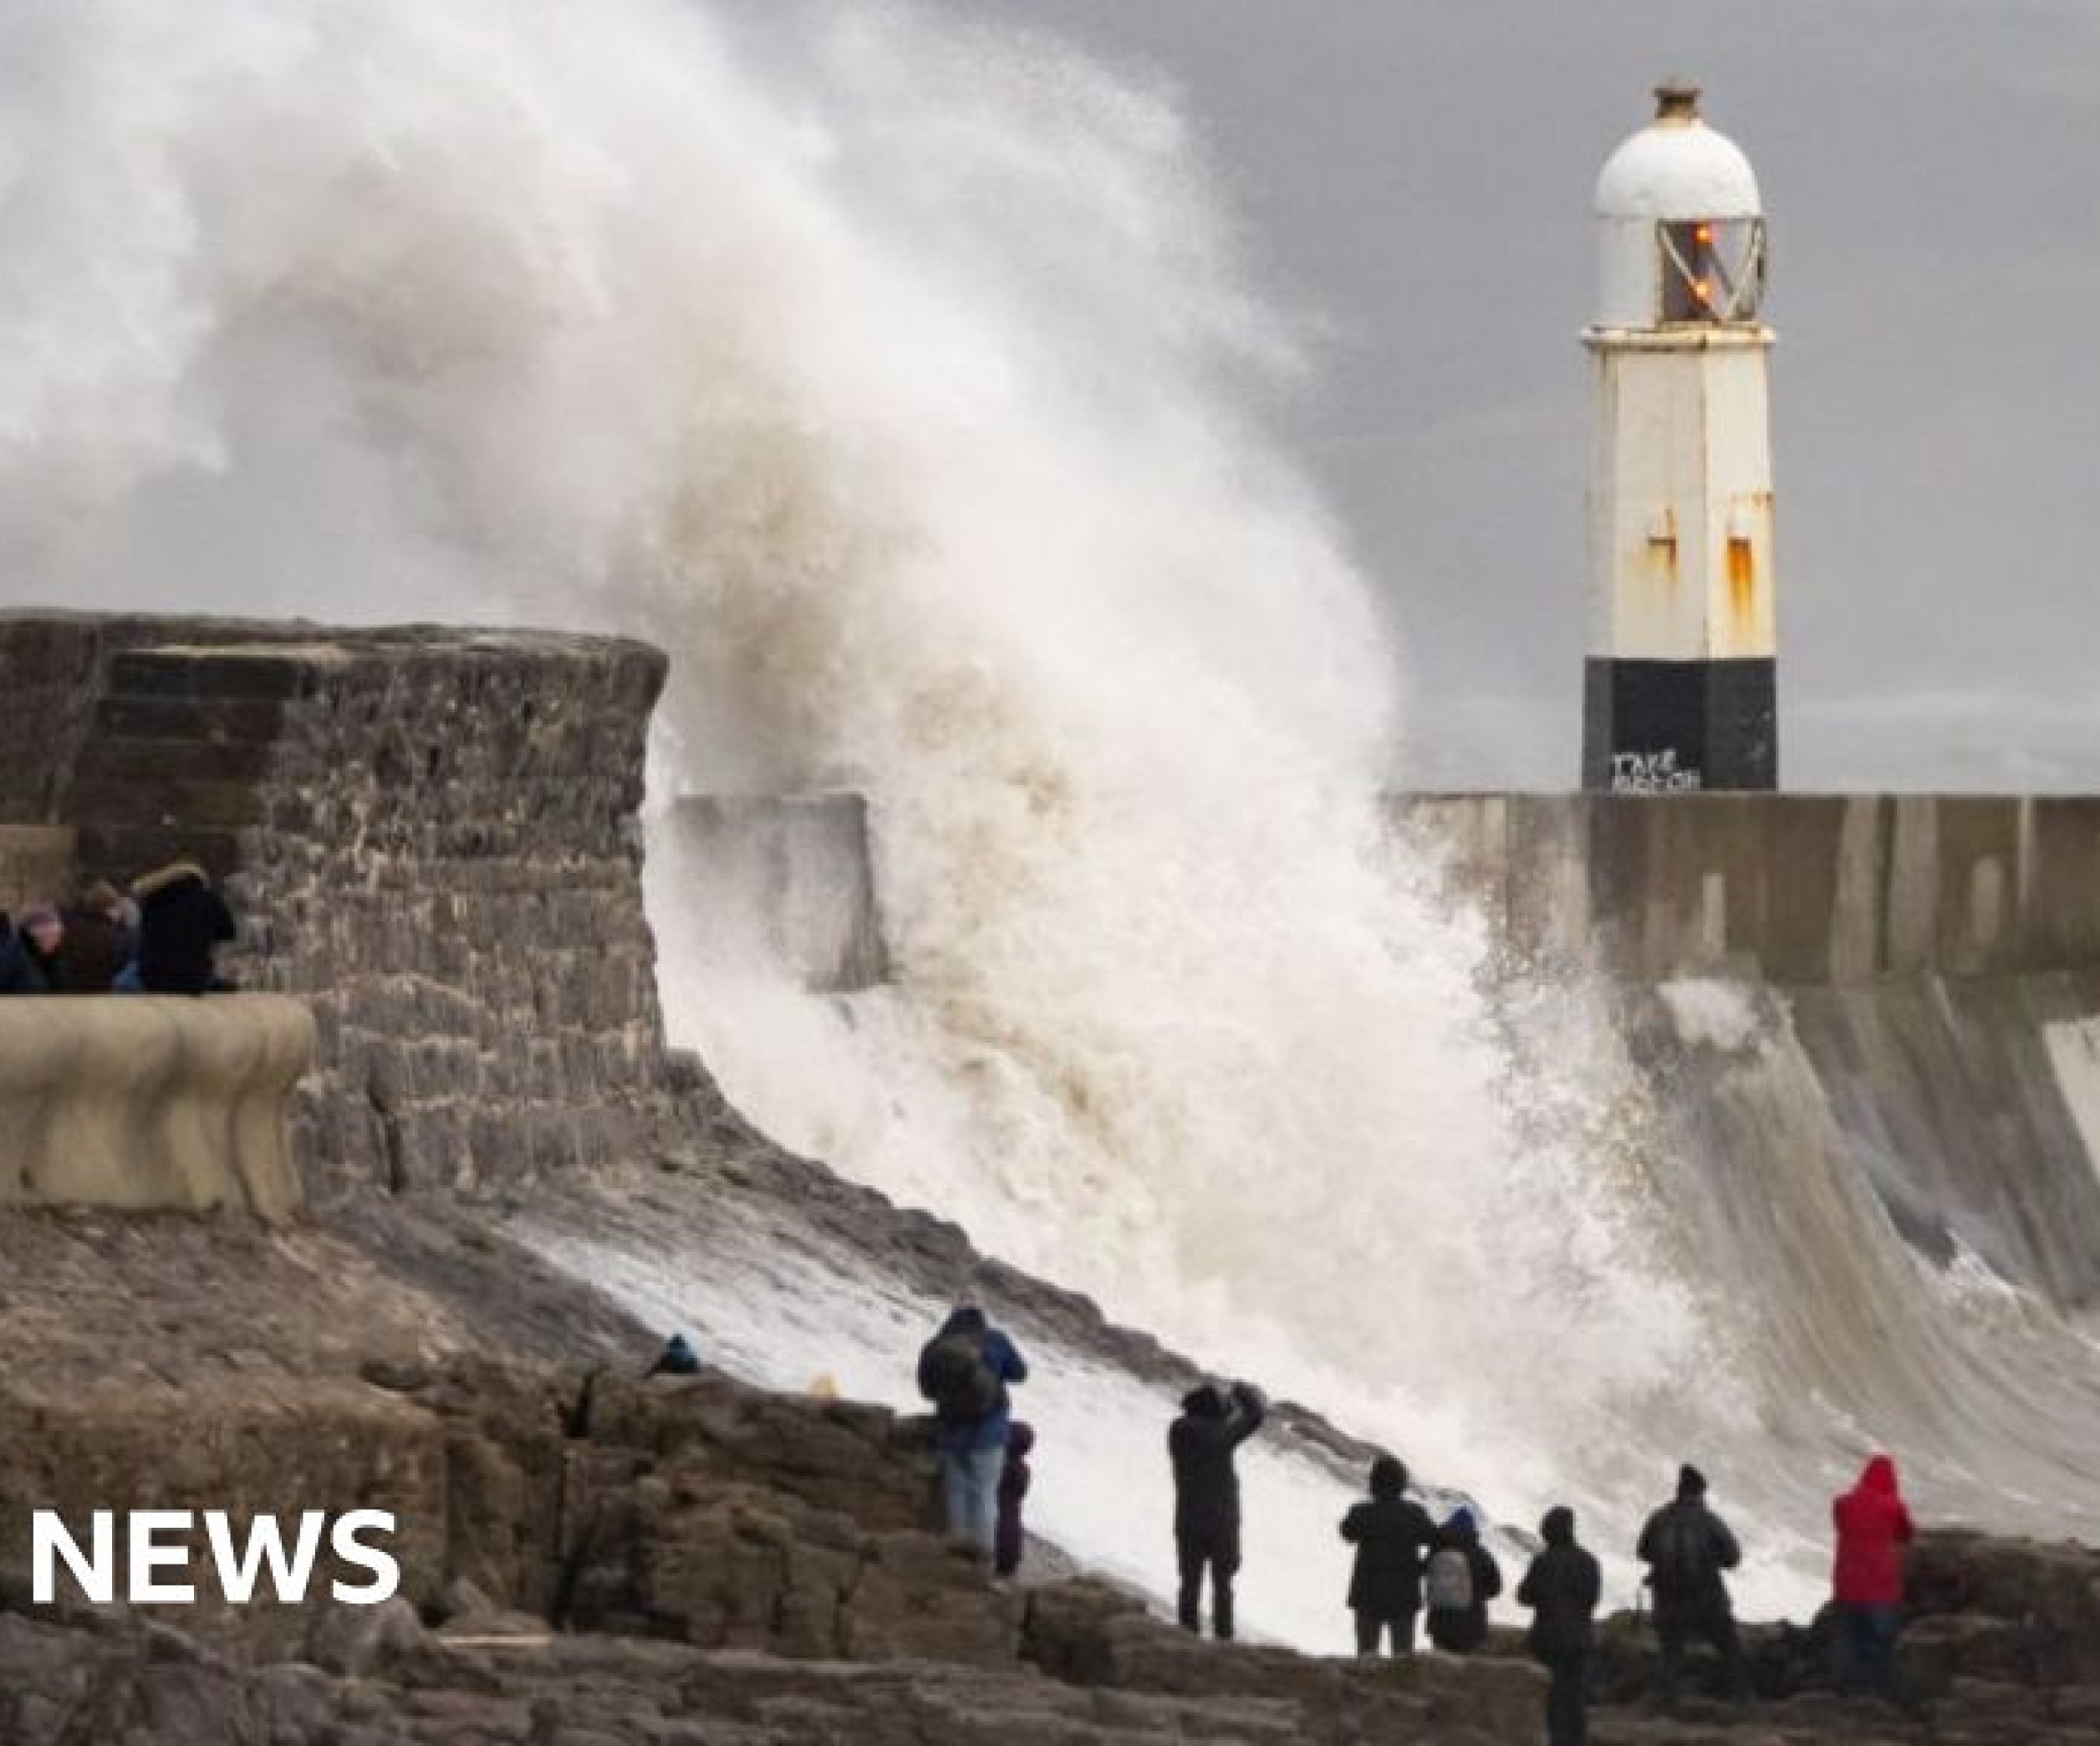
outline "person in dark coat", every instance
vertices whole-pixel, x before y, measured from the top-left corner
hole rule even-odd
[[[1417,1619],[1422,1603],[1422,1576],[1425,1560],[1435,1543],[1436,1528],[1425,1510],[1405,1497],[1409,1475],[1404,1464],[1389,1455],[1375,1458],[1369,1473],[1370,1499],[1353,1504],[1340,1523],[1341,1537],[1357,1547],[1348,1600],[1355,1618],[1358,1654],[1375,1657],[1389,1629],[1394,1655],[1411,1654],[1414,1649]]]
[[[1899,1632],[1904,1590],[1903,1547],[1914,1538],[1914,1524],[1899,1490],[1894,1463],[1886,1455],[1875,1455],[1866,1464],[1854,1488],[1834,1500],[1832,1511],[1836,1539],[1832,1585],[1837,1618],[1837,1669],[1839,1692],[1851,1696],[1863,1691],[1884,1698],[1891,1695],[1895,1644]]]
[[[27,940],[16,931],[6,914],[0,912],[0,996],[38,995],[48,992],[48,983]]]
[[[940,1455],[946,1524],[950,1534],[969,1542],[988,1556],[995,1552],[998,1489],[1004,1467],[1011,1411],[1009,1385],[1027,1380],[1028,1367],[1015,1344],[973,1304],[956,1307],[920,1354],[917,1372],[919,1391],[935,1408],[935,1447]]]
[[[1547,1746],[1583,1746],[1587,1738],[1587,1668],[1593,1642],[1593,1620],[1601,1594],[1601,1572],[1596,1559],[1577,1542],[1573,1510],[1561,1505],[1547,1511],[1540,1525],[1545,1548],[1533,1558],[1516,1590],[1516,1600],[1534,1612],[1527,1641],[1532,1655],[1548,1670],[1550,1680],[1546,1713]]]
[[[57,957],[59,985],[67,993],[86,994],[108,993],[136,952],[136,937],[125,917],[123,899],[112,886],[99,881],[88,889],[79,904],[64,912],[64,937]]]
[[[1211,1585],[1213,1634],[1227,1641],[1234,1636],[1234,1580],[1240,1565],[1240,1504],[1235,1458],[1237,1448],[1260,1427],[1267,1411],[1266,1399],[1246,1381],[1236,1381],[1227,1391],[1207,1382],[1184,1396],[1181,1414],[1170,1429],[1169,1447],[1175,1486],[1175,1531],[1179,1571],[1178,1616],[1183,1627],[1200,1633],[1201,1585],[1207,1568]]]
[[[1027,1458],[1036,1440],[1031,1425],[1017,1420],[1010,1424],[1007,1436],[1005,1459],[999,1486],[994,1555],[995,1575],[1012,1578],[1020,1568],[1026,1541],[1022,1512],[1032,1478]]]
[[[1470,1510],[1461,1506],[1437,1532],[1436,1544],[1425,1567],[1427,1634],[1438,1649],[1457,1655],[1476,1652],[1486,1644],[1488,1630],[1488,1603],[1501,1592],[1502,1577],[1497,1561],[1481,1543],[1475,1518]],[[1467,1597],[1463,1606],[1445,1604],[1445,1597],[1460,1586]],[[1445,1565],[1450,1565],[1450,1577],[1445,1576]]]
[[[696,1350],[684,1333],[674,1330],[645,1374],[645,1380],[660,1375],[693,1376],[700,1373],[701,1367]]]
[[[46,992],[54,993],[67,992],[59,963],[65,935],[64,922],[55,906],[38,903],[24,911],[18,918],[17,927],[23,950],[37,970]]]
[[[230,910],[199,865],[182,860],[138,879],[132,888],[140,911],[137,967],[139,983],[145,993],[199,995],[231,987],[217,975],[213,957],[217,946],[237,937],[237,928]]]
[[[1724,1574],[1741,1563],[1740,1545],[1725,1522],[1705,1504],[1706,1480],[1695,1467],[1680,1467],[1675,1500],[1654,1512],[1644,1525],[1637,1546],[1637,1557],[1648,1566],[1659,1650],[1658,1695],[1666,1705],[1674,1701],[1679,1684],[1685,1650],[1689,1641],[1701,1638],[1711,1643],[1720,1657],[1723,1682],[1730,1695],[1740,1700],[1747,1695],[1739,1640]]]

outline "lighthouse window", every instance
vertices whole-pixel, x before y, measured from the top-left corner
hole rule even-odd
[[[1755,320],[1761,296],[1765,272],[1765,236],[1762,219],[1752,217],[1664,222],[1658,226],[1658,239],[1662,258],[1662,319],[1666,323],[1732,323]]]

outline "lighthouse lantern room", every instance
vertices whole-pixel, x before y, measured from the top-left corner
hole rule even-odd
[[[1777,779],[1771,481],[1767,406],[1767,357],[1775,336],[1760,320],[1768,256],[1756,178],[1742,152],[1700,117],[1697,88],[1674,83],[1659,88],[1657,116],[1612,154],[1595,187],[1600,269],[1597,321],[1583,335],[1592,358],[1593,421],[1589,544],[1590,607],[1585,679],[1583,786],[1604,790],[1771,789]]]

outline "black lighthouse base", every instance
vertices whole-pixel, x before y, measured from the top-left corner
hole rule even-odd
[[[1583,786],[1591,791],[1659,793],[1700,790],[1771,790],[1778,786],[1775,663],[1771,659],[1683,661],[1594,659],[1586,661]]]

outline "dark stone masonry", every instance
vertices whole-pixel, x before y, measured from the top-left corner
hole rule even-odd
[[[227,889],[245,931],[231,971],[245,984],[304,996],[320,1024],[320,1068],[300,1095],[294,1141],[310,1193],[323,1200],[373,1187],[483,1190],[618,1160],[655,1132],[672,1094],[639,874],[647,723],[666,674],[665,656],[637,641],[422,628],[359,631],[184,620],[13,614],[0,624],[0,824],[73,826],[80,878],[123,881],[177,856],[200,860]]]

